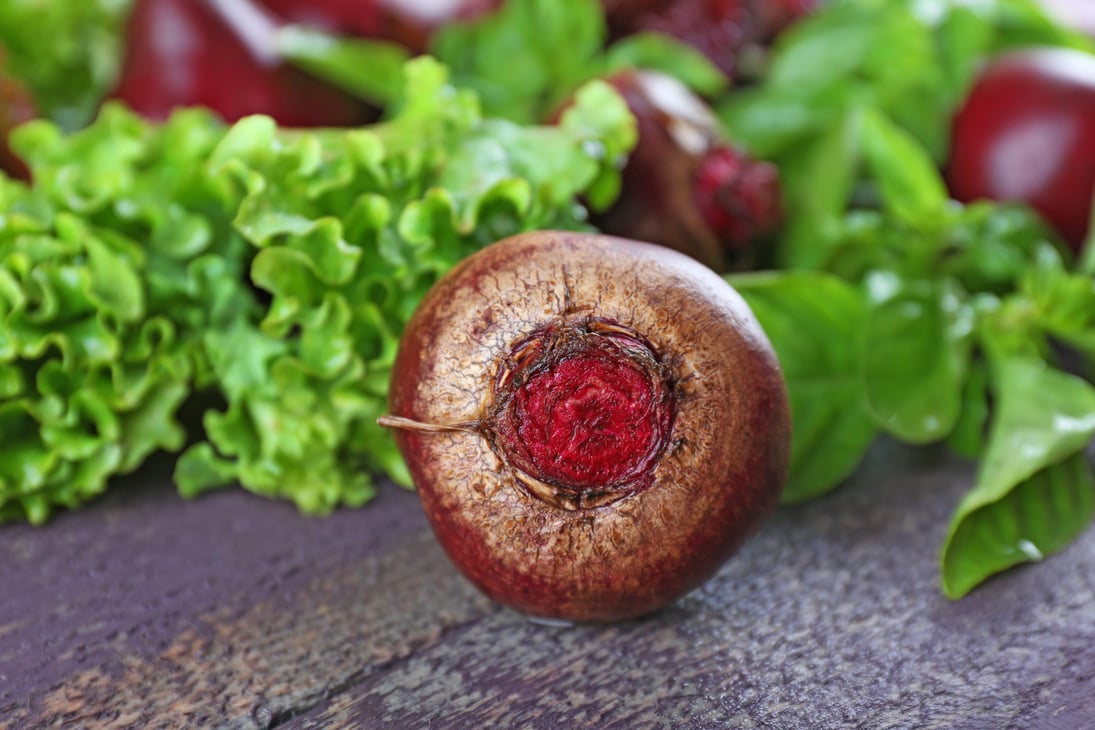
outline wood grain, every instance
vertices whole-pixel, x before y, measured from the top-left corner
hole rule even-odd
[[[1010,571],[955,603],[940,596],[936,554],[951,510],[973,476],[970,466],[933,451],[911,451],[883,444],[848,486],[809,505],[781,509],[715,578],[668,610],[647,619],[606,626],[545,626],[488,603],[455,573],[435,544],[414,495],[388,486],[370,506],[320,519],[302,518],[289,508],[230,489],[189,503],[179,500],[156,467],[121,485],[102,502],[37,529],[19,526],[0,528],[0,727],[463,728],[1095,728],[1095,530],[1041,565]]]
[[[301,518],[291,508],[236,491],[222,492],[189,504],[178,499],[160,474],[156,485],[128,485],[104,504],[60,519],[44,530],[7,527],[0,538],[0,577],[4,586],[23,586],[0,607],[0,717],[12,728],[43,727],[269,727],[343,689],[427,643],[436,642],[451,628],[496,609],[451,571],[427,530],[414,495],[389,486],[369,509],[318,519]]]

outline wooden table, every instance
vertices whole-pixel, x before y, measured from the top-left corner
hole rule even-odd
[[[1095,728],[1095,530],[1041,565],[1013,570],[955,603],[942,598],[937,586],[938,549],[951,509],[972,478],[971,466],[940,453],[881,444],[850,483],[828,497],[803,506],[781,508],[754,539],[705,586],[654,617],[618,625],[562,627],[538,624],[486,601],[455,572],[432,539],[414,494],[388,485],[368,507],[315,519],[234,488],[185,503],[170,487],[168,464],[155,464],[117,485],[96,505],[59,517],[44,528],[0,527],[0,727],[415,728]]]

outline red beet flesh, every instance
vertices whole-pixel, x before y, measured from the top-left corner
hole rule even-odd
[[[776,505],[788,465],[790,422],[785,385],[771,346],[744,302],[720,276],[688,257],[663,247],[606,236],[545,231],[520,235],[492,245],[465,260],[433,287],[411,319],[401,341],[390,389],[391,414],[380,422],[392,426],[430,522],[445,552],[468,578],[496,601],[532,615],[582,621],[618,620],[651,613],[701,584],[727,560]]]
[[[1080,251],[1087,234],[1095,191],[1095,56],[1077,50],[1061,49],[1036,49],[1011,52],[991,60],[979,76],[953,122],[952,149],[946,172],[952,194],[960,201],[983,199],[1025,202],[1036,210],[1073,250]]]
[[[650,484],[653,464],[667,443],[675,408],[671,386],[657,357],[637,335],[611,322],[587,321],[576,326],[553,324],[519,343],[499,372],[493,397],[495,406],[490,423],[497,445],[510,465],[525,475],[570,493],[575,499],[620,496]]]

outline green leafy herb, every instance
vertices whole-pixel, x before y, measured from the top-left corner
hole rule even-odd
[[[782,37],[763,84],[730,96],[719,110],[730,132],[779,164],[790,220],[781,243],[781,273],[730,277],[754,309],[773,342],[787,375],[795,426],[791,473],[785,498],[791,502],[828,491],[855,468],[875,434],[884,432],[908,444],[944,443],[980,463],[976,484],[957,508],[942,555],[942,585],[948,596],[958,597],[995,572],[1060,550],[1095,518],[1095,478],[1084,450],[1095,435],[1095,386],[1080,376],[1095,356],[1095,280],[1091,255],[1075,263],[1053,243],[1044,225],[1026,208],[985,203],[963,206],[951,201],[939,170],[948,148],[948,121],[984,55],[1022,43],[1052,43],[1092,48],[1090,42],[1056,27],[1028,0],[990,0],[984,3],[837,0]]]
[[[986,55],[1014,46],[1045,43],[1095,49],[1091,41],[1053,25],[1031,0],[987,0],[973,4],[951,0],[927,3],[912,0],[834,0],[781,36],[763,84],[730,94],[719,105],[719,112],[731,136],[760,156],[778,162],[783,173],[788,232],[780,246],[782,268],[818,267],[818,237],[841,220],[847,209],[881,197],[908,219],[943,201],[938,176],[931,174],[929,161],[939,165],[947,155],[951,114],[965,94],[981,61]],[[857,175],[864,159],[873,173],[865,178]]]
[[[214,323],[208,305],[220,298],[239,299],[243,286],[244,243],[228,229],[220,187],[209,177],[180,174],[179,162],[208,151],[221,133],[209,116],[194,112],[180,114],[164,130],[153,133],[144,124],[116,107],[108,107],[94,126],[68,140],[49,122],[32,123],[19,130],[15,144],[32,160],[39,184],[32,190],[6,179],[0,182],[0,357],[3,384],[0,415],[0,519],[22,518],[41,523],[54,505],[72,507],[100,493],[111,475],[132,470],[156,449],[179,450],[185,435],[174,417],[181,403],[203,379],[199,334]],[[212,268],[225,273],[216,279],[199,275]]]
[[[997,404],[991,436],[975,486],[957,508],[942,555],[943,585],[949,597],[960,597],[990,574],[1025,561],[1038,560],[1066,545],[1095,518],[1095,478],[1082,450],[1095,436],[1095,387],[1080,379],[1049,368],[1042,362],[1009,357],[998,364],[994,379]]]
[[[442,27],[431,40],[430,53],[452,70],[454,86],[475,91],[485,115],[522,123],[539,123],[553,117],[583,83],[624,68],[641,67],[671,74],[702,95],[713,96],[727,90],[728,78],[700,52],[665,35],[641,32],[604,46],[609,34],[599,0],[508,0],[498,11],[471,22],[457,22]],[[274,39],[279,53],[290,62],[385,109],[398,104],[402,89],[401,68],[410,53],[394,44],[372,39],[333,35],[317,29],[290,24],[280,29]]]
[[[396,103],[402,90],[402,67],[411,56],[407,50],[395,43],[335,36],[315,29],[299,25],[285,25],[276,32],[274,43],[278,53],[293,64],[383,107]]]
[[[934,163],[912,136],[885,115],[874,109],[866,109],[862,112],[859,126],[864,158],[877,185],[882,207],[899,221],[914,225],[926,218],[936,217],[947,203],[948,195],[945,185]]]
[[[794,427],[789,476],[784,491],[784,501],[799,502],[833,489],[856,469],[879,430],[870,413],[863,373],[863,329],[867,315],[866,300],[859,289],[833,276],[816,272],[738,274],[729,280],[746,299],[774,345],[787,381]]]
[[[870,305],[864,328],[865,342],[863,376],[869,407],[881,428],[900,439],[912,443],[930,443],[940,440],[953,430],[961,413],[963,383],[969,359],[972,313],[959,292],[943,280],[903,280],[890,272],[878,272],[867,279]]]

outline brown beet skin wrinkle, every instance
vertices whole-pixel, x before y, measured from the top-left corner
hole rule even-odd
[[[650,485],[653,467],[665,447],[672,428],[675,405],[671,387],[657,354],[636,334],[613,322],[589,322],[582,324],[566,323],[546,326],[518,344],[499,371],[496,382],[492,423],[493,444],[510,464],[528,476],[558,488],[574,492],[615,493],[620,497]]]

